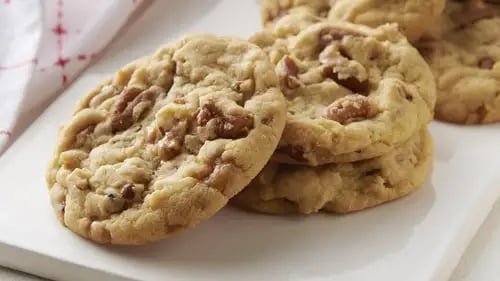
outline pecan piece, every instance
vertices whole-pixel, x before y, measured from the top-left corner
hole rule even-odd
[[[224,115],[223,112],[212,103],[207,103],[202,107],[197,116],[197,120],[198,126],[208,126],[200,131],[200,134],[206,139],[213,139],[217,137],[232,139],[246,137],[255,124],[252,116],[248,115]]]
[[[489,69],[489,70],[493,69],[493,68],[495,64],[495,60],[491,59],[493,58],[486,57],[481,59],[480,59],[478,63],[478,67],[482,69]]]
[[[90,125],[90,126],[86,128],[79,132],[76,136],[75,147],[82,147],[91,146],[92,144],[93,135],[95,130],[96,125]]]
[[[351,76],[345,79],[340,79],[339,75],[334,66],[327,66],[323,68],[323,73],[324,77],[329,78],[333,80],[338,84],[348,89],[354,93],[365,94],[369,91],[369,84],[368,80],[360,81],[355,77]]]
[[[176,124],[170,131],[166,132],[164,138],[158,142],[159,150],[159,155],[162,160],[167,161],[175,157],[180,154],[184,140],[185,135],[187,130],[187,121],[183,121]]]
[[[337,100],[328,106],[325,110],[323,116],[328,119],[339,122],[340,124],[345,125],[357,121],[366,119],[370,117],[370,104],[367,97],[361,95],[352,95],[346,96]]]
[[[135,185],[131,184],[127,184],[123,186],[121,190],[121,194],[122,198],[126,199],[127,200],[133,200],[135,197]]]
[[[289,56],[286,56],[279,62],[278,67],[278,71],[282,87],[283,88],[289,89],[293,89],[297,88],[301,85],[300,84],[298,80],[299,69],[297,65],[293,59]]]
[[[234,195],[230,188],[235,186],[230,182],[228,182],[228,179],[234,171],[233,165],[229,163],[224,163],[221,161],[216,161],[215,165],[212,171],[205,180],[206,184],[220,191],[226,195],[230,195],[225,192],[229,192],[231,196]]]
[[[250,116],[240,116],[231,115],[216,119],[215,131],[216,135],[222,138],[230,139],[234,139],[246,137],[251,129],[253,128],[253,118]]]
[[[212,119],[222,115],[222,113],[220,109],[216,107],[217,106],[213,103],[208,103],[204,105],[203,105],[201,109],[199,111],[197,115],[197,123],[200,127],[205,125]]]
[[[114,110],[111,119],[111,127],[113,132],[125,130],[132,126],[135,120],[134,115],[134,108],[140,105],[143,111],[145,111],[153,106],[154,100],[156,97],[156,92],[152,90],[148,90],[144,91],[138,88],[126,88],[120,95],[114,106]]]
[[[155,124],[151,126],[146,128],[146,141],[149,143],[155,143],[162,138],[165,134],[164,130],[160,127]]]

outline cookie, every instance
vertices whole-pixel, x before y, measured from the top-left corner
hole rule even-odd
[[[431,169],[433,160],[433,144],[427,129],[424,129],[406,143],[386,154],[377,158],[351,163],[331,164],[318,167],[310,167],[270,162],[245,190],[236,196],[232,201],[235,205],[245,209],[270,214],[308,214],[323,211],[337,213],[348,213],[358,211],[385,203],[404,196],[419,188],[427,179]]]
[[[268,58],[260,48],[243,40],[209,35],[197,35],[186,37],[159,50],[153,55],[134,62],[119,70],[112,80],[106,81],[84,97],[68,123],[61,129],[55,156],[48,169],[47,178],[51,202],[59,220],[67,227],[79,235],[100,243],[125,244],[141,244],[158,240],[197,224],[213,215],[253,179],[264,166],[276,147],[285,123],[286,103],[278,86],[278,79]]]
[[[320,17],[326,18],[330,10],[330,5],[329,0],[261,0],[261,14],[262,26],[267,27],[272,26],[275,22],[279,20],[283,17],[292,13],[303,12],[307,12]]]
[[[478,124],[496,122],[500,121],[500,4],[486,4],[481,1],[449,1],[441,25],[436,38],[418,42],[417,45],[424,57],[428,62],[436,78],[438,93],[436,108],[436,118],[444,121],[462,124]]]
[[[364,26],[341,22],[331,22],[323,21],[309,26],[293,37],[293,21],[287,21],[286,17],[280,20],[288,23],[255,34],[249,39],[264,49],[269,54],[279,76],[281,88],[288,102],[287,123],[278,149],[273,156],[273,161],[316,166],[336,162],[350,162],[380,156],[404,142],[432,120],[436,93],[434,79],[428,66],[415,48],[410,45],[404,36],[397,31],[396,25],[385,25],[374,29]]]
[[[398,23],[401,32],[412,42],[418,39],[435,25],[443,11],[445,4],[445,0],[393,0],[389,1],[385,0],[361,0],[357,1],[349,0],[332,0],[329,15],[329,19],[338,19],[369,26],[376,27],[386,23]]]

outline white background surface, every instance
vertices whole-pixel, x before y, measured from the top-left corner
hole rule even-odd
[[[496,206],[489,216],[468,248],[466,252],[449,281],[498,281],[500,276],[500,269],[499,265],[500,257],[500,202],[497,202]],[[38,281],[43,279],[34,276],[4,268],[0,268],[0,281]]]
[[[0,203],[3,211],[0,215],[0,240],[16,246],[15,248],[1,248],[0,262],[54,278],[66,276],[68,280],[84,280],[101,277],[98,273],[18,251],[19,247],[98,269],[137,278],[141,276],[150,280],[181,280],[179,278],[213,280],[256,280],[273,275],[292,280],[401,280],[410,281],[445,280],[454,267],[466,245],[500,193],[497,176],[500,165],[500,154],[498,126],[466,129],[439,124],[433,126],[437,149],[435,169],[430,182],[424,189],[400,201],[358,214],[341,217],[322,215],[306,218],[276,218],[226,210],[201,226],[162,243],[139,248],[103,247],[81,240],[58,225],[49,206],[43,180],[44,169],[56,136],[57,126],[67,118],[75,101],[87,90],[126,62],[153,51],[161,44],[176,39],[181,33],[208,31],[216,33],[246,36],[258,28],[258,12],[254,1],[214,0],[178,0],[174,1],[157,1],[136,24],[109,49],[102,61],[87,71],[22,137],[0,160],[0,176],[3,182]],[[465,264],[474,264],[475,260],[488,259],[477,253]],[[465,268],[459,275],[468,275]]]
[[[500,269],[499,265],[500,257],[500,202],[497,202],[496,206],[480,229],[477,235],[473,240],[449,281],[498,281],[500,278]],[[7,269],[0,269],[0,281],[38,281],[43,279],[26,274]]]

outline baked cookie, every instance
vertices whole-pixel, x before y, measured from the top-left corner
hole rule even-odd
[[[352,163],[331,164],[318,167],[310,167],[275,163],[271,161],[245,190],[237,195],[231,202],[237,206],[250,210],[271,214],[286,214],[293,213],[310,214],[321,210],[336,213],[346,213],[353,212],[376,206],[404,196],[420,187],[427,179],[431,169],[433,160],[433,144],[427,129],[424,129],[406,143],[381,157]]]
[[[373,29],[364,26],[341,22],[323,22],[312,24],[293,37],[293,21],[288,21],[286,17],[279,21],[286,21],[286,25],[277,24],[274,28],[257,33],[249,39],[263,48],[269,55],[280,78],[281,88],[288,102],[287,123],[278,149],[272,159],[278,162],[310,165],[314,166],[333,162],[350,162],[380,156],[407,140],[432,119],[436,93],[434,79],[428,66],[418,53],[397,30],[396,25],[386,25]]]
[[[490,123],[500,120],[500,4],[486,4],[480,1],[449,1],[440,28],[442,29],[437,39],[431,39],[419,42],[417,45],[428,62],[436,78],[438,93],[436,109],[436,118],[445,121],[462,124]]]
[[[155,54],[132,63],[119,70],[113,79],[105,82],[83,98],[68,124],[61,129],[55,157],[49,166],[47,177],[51,202],[59,219],[67,227],[81,236],[101,243],[124,244],[142,244],[163,238],[185,228],[193,226],[213,215],[253,179],[264,166],[276,147],[285,123],[286,103],[278,87],[278,80],[273,66],[263,51],[256,46],[239,39],[209,35],[190,36],[158,50]]]
[[[376,27],[386,23],[398,23],[401,32],[412,42],[418,39],[427,31],[435,25],[443,11],[445,4],[445,0],[393,0],[389,1],[385,0],[360,0],[356,1],[350,0],[331,0],[331,5],[329,15],[329,19],[338,19],[360,24]]]
[[[277,21],[288,14],[300,12],[307,12],[319,17],[326,18],[330,10],[330,5],[329,0],[261,0],[261,18],[263,26],[267,27],[271,26]]]

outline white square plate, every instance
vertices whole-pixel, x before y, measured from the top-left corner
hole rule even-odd
[[[428,184],[419,191],[401,200],[367,211],[346,216],[318,215],[307,217],[274,217],[241,212],[228,207],[212,219],[175,237],[153,245],[138,247],[122,247],[100,246],[81,239],[64,228],[57,222],[49,204],[44,179],[45,166],[51,155],[59,125],[66,120],[79,97],[118,68],[133,59],[152,52],[161,44],[172,40],[187,32],[211,32],[219,34],[246,36],[259,29],[258,7],[254,0],[177,0],[173,1],[157,1],[108,50],[100,62],[89,69],[57,100],[42,115],[0,159],[0,207],[0,264],[23,270],[49,278],[71,280],[165,280],[169,281],[198,280],[350,280],[413,281],[446,280],[472,236],[500,194],[500,130],[499,126],[475,127],[461,127],[435,123],[431,129],[436,141],[436,157],[433,174]]]

